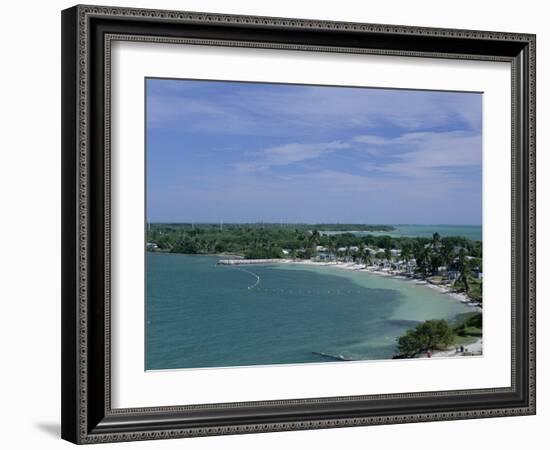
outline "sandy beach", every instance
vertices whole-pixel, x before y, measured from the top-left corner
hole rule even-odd
[[[462,293],[453,292],[449,287],[433,284],[428,281],[393,273],[387,270],[380,270],[372,266],[367,266],[363,264],[358,264],[351,262],[347,263],[343,262],[322,262],[307,260],[281,259],[258,259],[254,260],[240,259],[229,259],[225,260],[220,260],[218,264],[227,265],[244,265],[267,264],[290,264],[323,267],[333,267],[337,269],[361,272],[403,280],[416,284],[422,285],[448,295],[453,298],[481,312],[482,308],[480,304],[471,300],[468,296]]]
[[[460,352],[458,348],[454,348],[446,350],[436,351],[432,352],[431,358],[450,357],[471,356],[481,356],[482,354],[483,345],[482,338],[478,338],[474,343],[464,345],[464,352]],[[428,357],[426,353],[422,353],[417,356],[417,358],[426,358]]]

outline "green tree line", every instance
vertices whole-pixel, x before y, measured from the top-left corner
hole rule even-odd
[[[325,247],[327,251],[336,255],[341,248],[346,248],[349,255],[354,257],[363,256],[391,259],[391,250],[401,250],[401,259],[408,260],[415,257],[419,271],[427,274],[434,272],[439,266],[451,264],[458,255],[456,249],[462,249],[464,258],[467,254],[481,259],[482,255],[481,241],[473,241],[463,237],[440,237],[436,232],[432,238],[413,237],[392,237],[385,235],[371,235],[361,236],[351,233],[326,234],[307,225],[243,224],[216,225],[212,224],[200,225],[153,224],[147,232],[147,241],[156,244],[160,250],[176,253],[201,254],[232,253],[251,258],[267,257],[272,258],[280,258],[284,256],[283,249],[288,250],[291,257],[308,258],[314,256],[318,245]],[[382,255],[365,255],[365,251],[368,247],[382,249]],[[361,252],[350,252],[349,247],[359,247]],[[352,225],[340,225],[340,227],[351,228]]]

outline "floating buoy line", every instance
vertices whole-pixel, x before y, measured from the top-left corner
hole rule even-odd
[[[334,290],[334,289],[321,290],[317,289],[309,290],[311,289],[291,289],[269,288],[257,289],[263,292],[269,292],[290,295],[321,295],[342,296],[347,296],[355,294],[361,294],[361,290],[338,289]],[[247,286],[247,290],[252,290],[258,287],[261,281],[261,277],[257,274],[241,267],[231,267],[235,270],[244,271],[252,276],[257,280],[252,284]],[[212,267],[219,267],[218,264]]]
[[[235,269],[238,270],[248,273],[256,278],[256,282],[253,284],[248,286],[247,289],[250,290],[251,290],[258,286],[260,282],[260,276],[255,273],[245,269],[239,267]]]

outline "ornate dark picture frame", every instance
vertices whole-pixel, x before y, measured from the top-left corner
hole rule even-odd
[[[76,444],[321,428],[535,414],[535,35],[524,34],[321,21],[90,6],[76,6],[62,12],[62,437]],[[110,47],[114,40],[248,47],[326,52],[340,52],[510,62],[512,69],[512,212],[512,361],[511,386],[504,388],[322,398],[223,404],[120,409],[111,408],[110,297]]]

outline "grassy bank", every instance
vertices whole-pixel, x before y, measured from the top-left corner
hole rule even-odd
[[[399,353],[393,358],[413,358],[420,354],[425,352],[444,351],[452,348],[456,348],[474,343],[482,337],[482,314],[478,312],[460,314],[454,321],[438,320],[429,320],[418,324],[415,328],[407,330],[405,334],[397,339]]]
[[[473,312],[461,315],[451,323],[455,336],[453,343],[456,346],[471,344],[477,340],[482,336],[482,314],[480,313]]]

